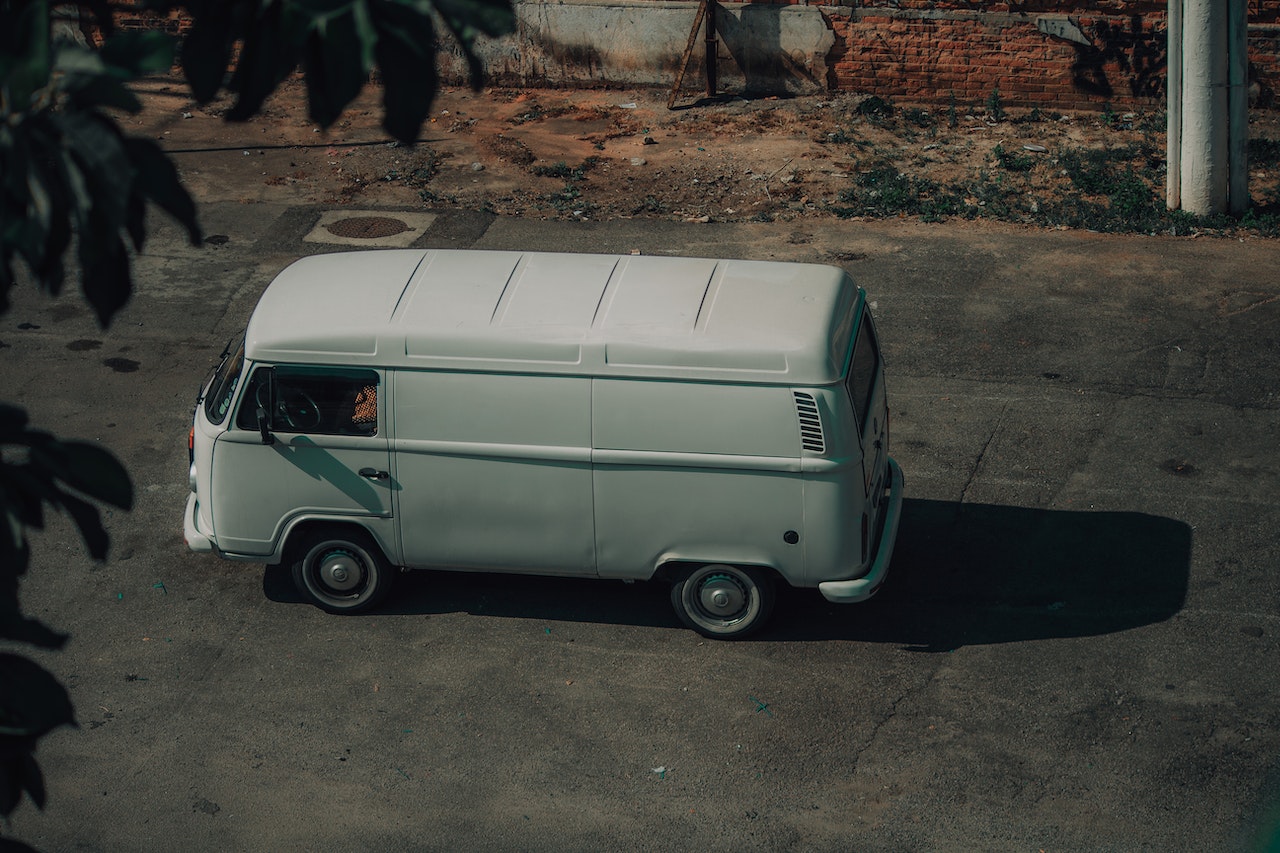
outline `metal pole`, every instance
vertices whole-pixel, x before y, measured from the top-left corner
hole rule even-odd
[[[1240,216],[1245,213],[1249,201],[1247,158],[1248,123],[1247,62],[1247,11],[1246,0],[1229,0],[1228,4],[1229,122],[1229,181],[1228,194],[1229,208],[1232,215]]]
[[[706,94],[710,97],[715,95],[717,90],[717,63],[718,45],[716,27],[716,0],[707,0],[706,7],[705,65],[706,89]]]
[[[1182,0],[1168,0],[1167,29],[1167,75],[1166,84],[1167,118],[1166,204],[1168,209],[1175,210],[1181,208],[1181,167],[1183,76]]]

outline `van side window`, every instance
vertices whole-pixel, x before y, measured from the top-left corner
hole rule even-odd
[[[237,413],[236,427],[247,430],[257,430],[257,412],[260,407],[268,413],[270,429],[276,432],[339,435],[372,436],[378,432],[378,407],[379,375],[373,370],[317,367],[280,366],[255,368]]]
[[[846,380],[846,386],[852,402],[859,429],[863,429],[867,421],[876,377],[879,372],[879,353],[874,330],[868,315],[864,313],[857,338],[855,342],[852,361]]]

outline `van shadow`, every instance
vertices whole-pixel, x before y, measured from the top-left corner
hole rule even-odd
[[[963,646],[1107,634],[1161,622],[1179,612],[1185,599],[1190,567],[1191,531],[1188,525],[1172,519],[1133,512],[1080,512],[906,499],[889,580],[873,600],[859,605],[832,605],[814,590],[782,588],[772,622],[754,639],[761,642],[844,640],[885,643],[925,652],[950,651]],[[398,576],[390,599],[378,612],[397,614],[467,613],[536,620],[683,628],[672,610],[664,584],[500,574],[423,571]],[[263,590],[274,601],[300,601],[283,568],[268,568]]]
[[[888,582],[874,600],[846,608],[788,589],[771,635],[775,639],[804,640],[839,638],[896,644],[917,651],[949,651],[963,646],[1109,634],[1165,621],[1182,609],[1188,586],[1192,539],[1190,526],[1177,520],[1135,512],[1067,511],[907,499]]]

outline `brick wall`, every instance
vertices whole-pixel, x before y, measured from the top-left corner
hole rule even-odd
[[[900,2],[892,9],[865,3],[856,8],[835,7],[828,13],[837,41],[831,63],[834,89],[869,92],[913,102],[982,102],[997,88],[1005,105],[1050,106],[1063,109],[1097,107],[1105,103],[1139,106],[1163,101],[1166,47],[1166,12],[1151,3],[1038,4],[1053,10],[1040,13],[999,11],[1014,4]],[[1124,14],[1104,14],[1102,10],[1066,15],[1057,10],[1080,6],[1135,7]]]

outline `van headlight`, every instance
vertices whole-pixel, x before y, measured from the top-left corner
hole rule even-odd
[[[189,487],[191,492],[197,492],[197,472],[196,465],[192,463],[189,470]]]

